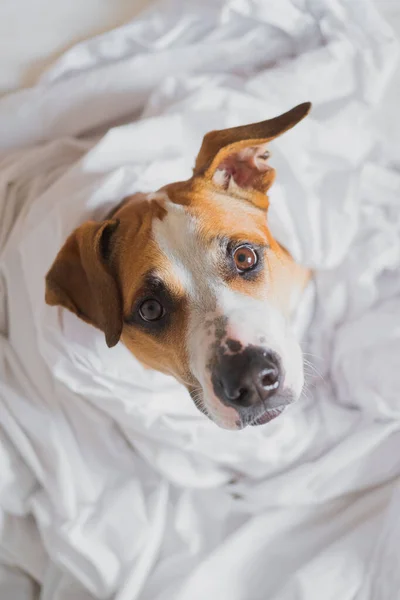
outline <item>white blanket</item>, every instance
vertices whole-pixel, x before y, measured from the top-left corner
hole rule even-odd
[[[388,168],[388,151],[372,126],[386,85],[397,62],[397,47],[391,33],[367,0],[173,0],[157,5],[137,21],[69,50],[34,88],[0,100],[0,352],[0,600],[205,600],[394,600],[400,597],[400,450],[400,174]],[[303,341],[309,385],[302,399],[271,424],[234,433],[220,430],[197,411],[185,390],[169,378],[143,369],[121,344],[109,351],[101,334],[69,313],[44,305],[44,276],[66,235],[86,218],[100,216],[129,192],[154,190],[165,183],[189,176],[203,134],[208,130],[269,118],[307,99],[315,105],[309,118],[271,145],[278,178],[272,190],[270,220],[273,231],[301,261],[316,269],[316,309]],[[130,122],[106,132],[108,126]]]

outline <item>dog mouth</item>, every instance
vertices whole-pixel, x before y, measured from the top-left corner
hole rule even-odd
[[[282,406],[276,408],[268,409],[255,419],[243,424],[242,427],[245,427],[246,425],[253,426],[263,425],[273,420],[282,414],[286,407]]]
[[[287,406],[283,405],[272,408],[265,408],[261,411],[259,411],[256,417],[253,412],[243,415],[238,414],[239,418],[236,423],[236,428],[239,430],[243,429],[249,426],[253,427],[267,424],[281,415]],[[189,388],[190,397],[191,396],[197,409],[207,417],[213,421],[215,420],[211,415],[204,401],[204,394],[195,391]]]

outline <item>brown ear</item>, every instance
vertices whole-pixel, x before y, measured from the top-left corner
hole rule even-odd
[[[78,317],[100,329],[105,333],[107,345],[111,347],[117,344],[120,338],[123,324],[121,295],[116,281],[112,274],[109,260],[111,239],[118,225],[118,220],[110,220],[101,223],[93,222],[85,223],[71,234],[59,252],[51,268],[46,277],[46,289],[45,300],[50,305],[60,305],[75,313]]]
[[[196,160],[194,175],[201,175],[226,191],[233,182],[239,189],[259,191],[264,194],[273,183],[275,172],[267,163],[269,153],[266,149],[266,144],[294,126],[308,114],[311,108],[311,103],[307,102],[299,105],[287,112],[275,118],[261,122],[208,133],[204,138],[201,148]]]

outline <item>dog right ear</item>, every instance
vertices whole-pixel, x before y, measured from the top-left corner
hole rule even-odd
[[[88,323],[102,330],[105,334],[107,345],[111,347],[117,344],[121,335],[123,323],[121,294],[116,280],[112,272],[110,257],[111,251],[112,239],[119,224],[118,220],[109,220],[101,223],[90,221],[83,224],[71,234],[59,252],[46,277],[46,290],[45,297],[47,304],[55,306],[59,305],[68,309]]]
[[[200,177],[209,182],[217,189],[233,192],[246,199],[265,211],[268,207],[268,199],[265,195],[275,179],[275,171],[268,163],[269,154],[268,149],[268,143],[293,127],[303,119],[309,112],[311,108],[311,102],[305,102],[274,118],[260,122],[217,131],[212,131],[205,135],[203,142],[196,160],[194,175]]]

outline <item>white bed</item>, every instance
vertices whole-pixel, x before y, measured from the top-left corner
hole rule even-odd
[[[399,549],[400,457],[400,329],[400,185],[397,112],[398,42],[369,1],[305,0],[167,0],[122,27],[72,48],[45,72],[35,87],[0,98],[0,598],[7,600],[205,600],[394,600],[400,597]],[[44,305],[44,276],[65,236],[86,217],[99,216],[129,192],[153,190],[167,182],[188,176],[201,139],[206,130],[268,118],[306,99],[314,102],[311,116],[272,146],[278,178],[271,195],[270,226],[299,260],[315,268],[316,309],[303,341],[307,361],[312,363],[308,389],[301,400],[270,425],[234,433],[218,429],[194,408],[185,390],[165,376],[144,371],[121,345],[107,350],[100,333],[68,313]]]

